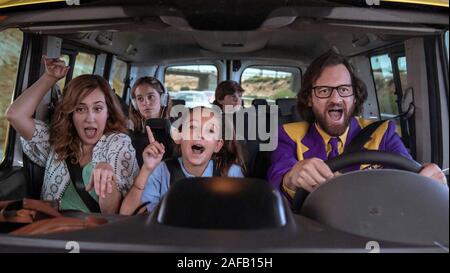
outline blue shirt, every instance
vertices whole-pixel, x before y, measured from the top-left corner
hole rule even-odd
[[[143,192],[141,198],[141,203],[150,202],[147,206],[147,210],[151,212],[153,211],[169,188],[170,184],[170,173],[165,163],[161,162],[154,170],[148,178]],[[228,177],[244,177],[241,169],[237,164],[233,164],[230,168],[228,172]],[[213,177],[213,169],[214,167],[213,160],[210,160],[206,168],[201,177]],[[180,164],[182,171],[187,178],[195,176],[191,174],[185,169],[181,157],[179,157],[178,160]]]

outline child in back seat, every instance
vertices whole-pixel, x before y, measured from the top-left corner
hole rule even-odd
[[[208,108],[198,107],[190,110],[188,115],[182,116],[182,125],[177,132],[175,142],[181,155],[177,158],[161,162],[165,149],[163,145],[154,140],[151,130],[147,127],[150,143],[143,152],[144,163],[137,178],[131,190],[123,202],[121,210],[121,214],[130,214],[142,203],[148,202],[147,211],[153,211],[172,183],[184,177],[210,177],[215,176],[244,177],[244,161],[242,151],[236,140],[233,132],[231,141],[223,138],[229,134],[223,133],[221,115]]]

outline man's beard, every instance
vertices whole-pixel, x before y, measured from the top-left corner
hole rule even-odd
[[[325,110],[325,111],[321,113],[313,108],[312,109],[313,112],[317,123],[318,123],[322,130],[323,130],[329,135],[335,137],[342,135],[346,130],[350,122],[350,120],[354,111],[355,106],[353,104],[352,106],[347,112],[347,110],[344,104],[340,105],[336,104],[330,104]],[[328,110],[334,106],[336,106],[342,107],[343,122],[340,124],[328,124],[326,118],[328,114]]]

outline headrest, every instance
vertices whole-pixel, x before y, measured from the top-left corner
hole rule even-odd
[[[253,99],[252,101],[252,105],[254,106],[263,105],[268,105],[268,103],[266,99]]]
[[[179,99],[172,99],[172,104],[173,106],[178,105],[184,105],[186,104],[185,100]]]
[[[172,157],[174,150],[174,144],[170,134],[170,127],[171,125],[169,119],[157,118],[146,120],[145,125],[149,126],[152,130],[155,140],[161,143],[165,146],[166,152],[163,158]],[[149,143],[147,133],[146,131],[142,132],[134,131],[130,136],[133,146],[136,150],[136,158],[139,165],[141,167],[143,163],[142,153],[146,147]]]
[[[291,109],[292,115],[292,122],[295,122],[304,121],[303,117],[301,115],[298,110],[297,105],[293,106],[292,107],[292,111]]]
[[[289,116],[293,114],[293,110],[297,111],[296,110],[297,100],[296,98],[279,98],[281,99],[276,99],[276,106],[277,104],[279,108],[279,112],[281,116]],[[294,105],[294,109],[293,107]]]
[[[161,132],[166,133],[170,135],[170,127],[171,125],[169,119],[163,118],[152,118],[146,120],[145,124],[151,128],[151,129],[156,131],[157,130]]]
[[[160,224],[179,227],[205,229],[259,229],[280,227],[286,225],[286,209],[279,192],[272,188],[266,181],[258,179],[217,177],[213,178],[202,178],[196,177],[180,180],[171,186],[162,201],[157,213],[157,219]]]

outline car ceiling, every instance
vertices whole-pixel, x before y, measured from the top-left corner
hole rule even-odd
[[[8,12],[6,18],[0,19],[0,29],[8,27],[19,27],[26,32],[53,35],[120,56],[124,60],[137,64],[152,63],[163,63],[181,59],[274,58],[299,60],[306,63],[329,48],[333,47],[345,55],[351,56],[420,35],[433,35],[448,28],[448,8],[418,9],[399,10],[394,8],[388,9],[349,6],[348,4],[338,4],[328,1],[271,1],[267,0],[233,1],[163,1],[128,1],[126,6],[120,1],[86,1],[89,3],[78,7],[58,6],[29,10],[16,9]]]

